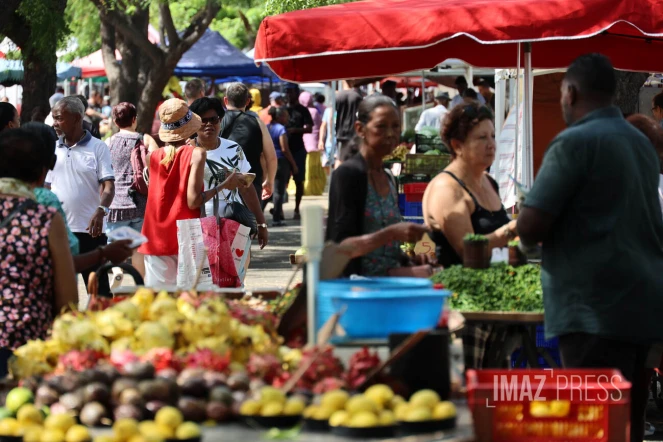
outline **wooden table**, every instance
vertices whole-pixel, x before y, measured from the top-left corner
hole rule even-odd
[[[538,360],[539,356],[543,357],[547,364],[553,368],[560,368],[546,348],[536,348],[536,327],[544,324],[544,315],[540,313],[514,312],[461,312],[467,324],[490,324],[508,327],[507,335],[509,340],[520,340],[522,347],[522,352],[517,361],[517,366],[525,359],[531,368],[542,368]],[[493,346],[484,357],[484,368],[501,368],[504,362],[510,355],[511,348],[507,346]]]

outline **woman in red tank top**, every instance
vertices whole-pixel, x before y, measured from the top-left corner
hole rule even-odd
[[[159,136],[166,145],[148,155],[146,159],[149,172],[149,191],[142,233],[148,238],[148,242],[139,247],[139,252],[145,255],[145,286],[156,288],[175,285],[177,278],[177,265],[178,245],[176,224],[178,220],[191,219],[200,217],[200,207],[222,189],[235,189],[240,183],[235,173],[215,188],[204,192],[204,168],[207,154],[204,149],[187,145],[186,140],[195,134],[201,126],[201,118],[189,110],[185,102],[179,99],[169,99],[160,106],[159,113],[161,124]]]

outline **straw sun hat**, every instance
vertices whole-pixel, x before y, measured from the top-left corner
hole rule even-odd
[[[164,142],[176,142],[186,140],[198,131],[202,124],[201,117],[190,111],[186,103],[180,99],[173,98],[165,101],[159,108],[159,116],[161,123],[159,134],[160,139]]]

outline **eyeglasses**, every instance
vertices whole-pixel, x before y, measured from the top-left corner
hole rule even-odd
[[[463,114],[467,116],[472,119],[480,118],[481,117],[494,118],[493,112],[486,106],[479,106],[471,104],[466,106],[463,110]]]
[[[219,123],[220,121],[220,117],[216,116],[212,117],[206,118],[201,118],[202,125],[211,124],[211,125],[215,125]]]

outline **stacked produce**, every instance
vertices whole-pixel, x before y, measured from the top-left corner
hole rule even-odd
[[[224,301],[214,296],[197,298],[185,293],[175,299],[165,292],[155,295],[152,290],[141,288],[130,298],[99,312],[77,313],[65,313],[55,320],[50,338],[45,341],[30,341],[15,351],[10,367],[14,376],[20,378],[60,371],[67,367],[91,368],[100,360],[107,359],[122,363],[130,359],[155,360],[162,365],[164,355],[154,351],[172,350],[172,355],[167,354],[173,364],[195,362],[200,358],[227,359],[227,363],[245,364],[251,354],[278,353],[279,343],[277,337],[267,332],[264,326],[269,320],[260,321],[264,317],[248,309],[240,310],[230,310]],[[209,360],[203,362],[214,364],[219,362]]]
[[[455,418],[456,414],[455,406],[451,402],[441,401],[437,393],[431,390],[422,390],[415,393],[408,402],[402,397],[396,394],[389,386],[382,384],[377,384],[368,388],[365,393],[351,396],[344,390],[335,390],[328,392],[317,398],[314,404],[307,407],[304,411],[304,417],[316,421],[327,420],[330,427],[362,428],[395,426],[399,422],[418,422],[446,420]]]
[[[383,161],[397,161],[404,162],[407,155],[409,153],[412,146],[410,143],[400,143],[392,153],[384,157],[383,156]]]
[[[496,264],[487,269],[480,270],[468,268],[461,266],[453,266],[432,276],[433,282],[442,284],[454,294],[449,299],[449,306],[455,310],[471,312],[496,311],[525,312],[543,312],[543,294],[540,277],[540,266],[532,264],[515,267],[504,264]]]

